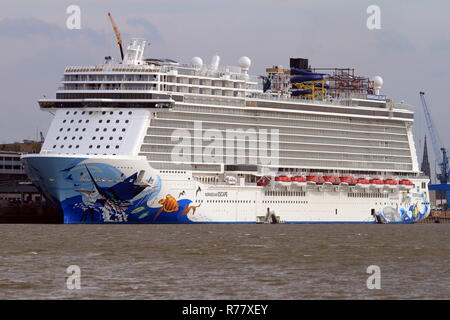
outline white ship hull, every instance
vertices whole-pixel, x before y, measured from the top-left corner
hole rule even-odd
[[[357,188],[344,185],[332,188],[311,185],[300,191],[294,186],[269,187],[249,186],[239,180],[235,185],[219,184],[207,184],[196,181],[189,171],[159,172],[151,168],[145,159],[120,158],[106,159],[101,157],[85,158],[66,156],[29,155],[23,158],[27,172],[33,181],[49,199],[58,204],[63,212],[65,223],[265,223],[269,222],[290,223],[412,223],[424,218],[429,214],[428,194],[418,187],[405,191],[399,189],[389,193],[380,193],[378,189],[368,189],[363,192]],[[422,181],[412,181],[419,186]]]

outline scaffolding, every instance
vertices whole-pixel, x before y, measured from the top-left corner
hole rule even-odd
[[[355,75],[355,70],[352,68],[314,68],[310,71],[315,72],[325,73],[330,74],[328,86],[329,84],[328,93],[329,95],[335,98],[346,97],[357,94],[374,94],[374,83],[368,77],[364,77]]]

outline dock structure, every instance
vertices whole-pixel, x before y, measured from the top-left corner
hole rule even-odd
[[[439,211],[435,210],[437,211],[431,211],[430,215],[426,218],[420,221],[419,223],[450,223],[450,211]]]

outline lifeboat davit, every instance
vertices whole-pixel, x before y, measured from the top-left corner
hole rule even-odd
[[[385,179],[384,181],[383,179],[384,186],[389,188],[392,189],[396,188],[398,186],[398,182],[393,179]]]
[[[325,181],[323,177],[322,176],[318,176],[314,175],[315,176],[309,176],[306,178],[307,182],[307,184],[314,185],[319,184],[323,184]]]
[[[283,175],[281,176],[279,176],[275,177],[275,184],[281,186],[286,186],[290,185],[291,181],[291,178],[287,176]]]
[[[399,185],[401,189],[410,189],[414,188],[414,183],[411,181],[407,179],[403,179],[399,181]]]
[[[369,181],[370,185],[375,188],[381,188],[385,185],[384,184],[383,180],[382,180],[378,178],[374,178]]]
[[[264,176],[265,177],[261,177],[257,182],[257,186],[264,186],[264,187],[269,185],[271,181],[272,180],[268,177]]]
[[[291,180],[292,184],[298,187],[302,187],[306,186],[307,179],[305,177],[301,176],[295,176],[291,178]]]
[[[324,184],[331,185],[336,185],[340,184],[341,181],[339,177],[335,176],[325,176],[324,179],[325,180]]]
[[[348,185],[352,186],[356,185],[357,182],[356,178],[348,176],[344,176],[346,177],[341,177],[340,179],[340,183],[343,185]]]

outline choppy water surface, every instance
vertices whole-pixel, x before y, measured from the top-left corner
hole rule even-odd
[[[450,299],[450,225],[417,224],[413,225],[0,225],[0,299],[7,299],[186,299],[426,299]],[[66,284],[68,265],[78,265],[81,269],[81,290],[68,290]],[[368,265],[378,265],[381,269],[381,290],[367,290],[366,281],[369,276],[366,272]]]

